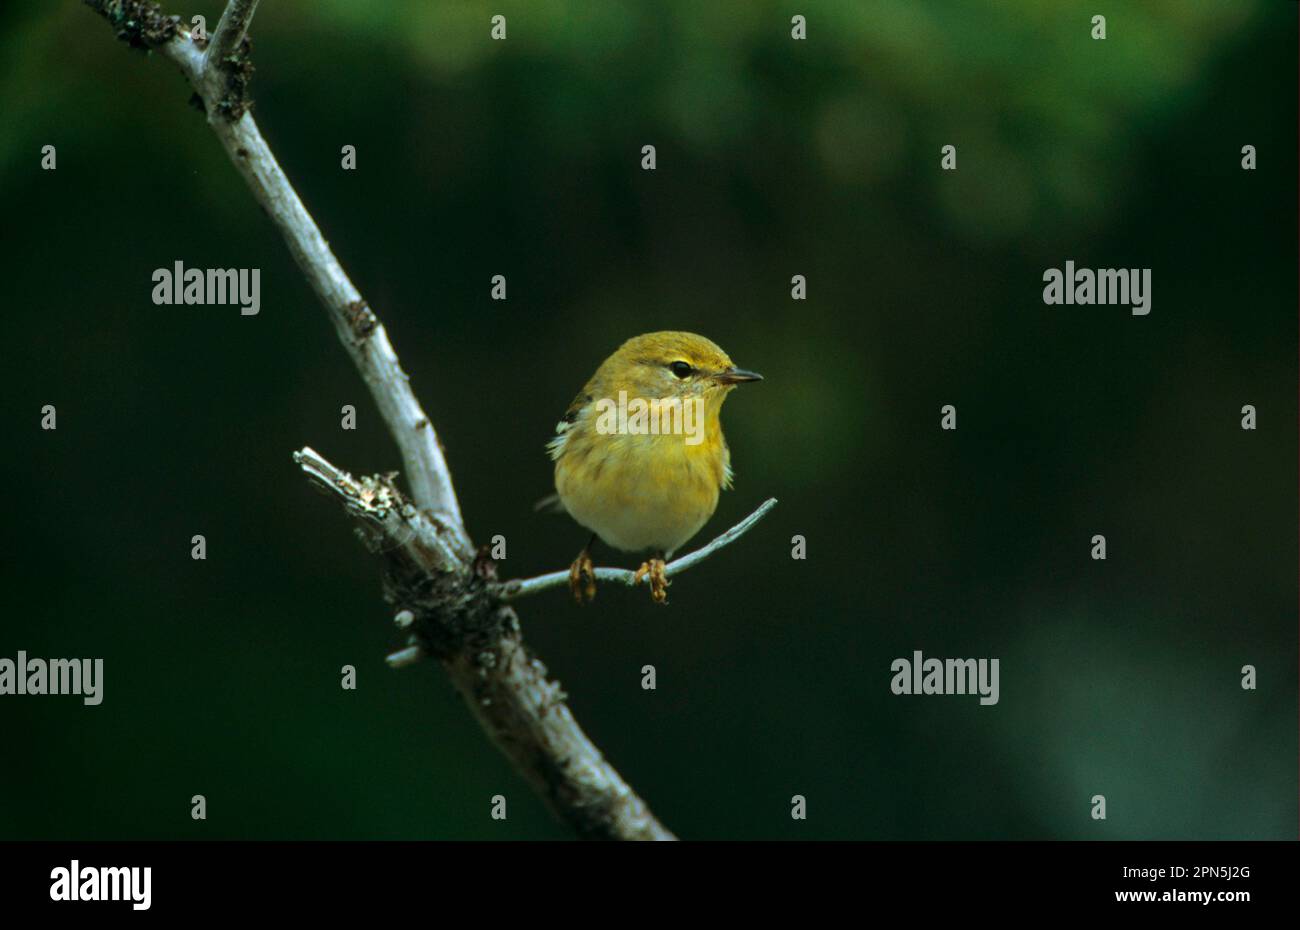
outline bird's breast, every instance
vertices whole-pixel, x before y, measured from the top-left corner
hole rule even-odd
[[[556,462],[556,488],[563,504],[576,521],[597,534],[607,544],[625,551],[661,550],[671,553],[695,535],[715,510],[726,472],[725,446],[719,430],[696,445],[688,445],[680,435],[599,435],[575,434],[567,437],[564,453]]]

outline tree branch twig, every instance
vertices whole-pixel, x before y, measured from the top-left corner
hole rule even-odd
[[[361,375],[400,451],[413,498],[408,499],[387,476],[355,478],[307,447],[294,454],[296,461],[310,480],[340,502],[358,525],[359,535],[381,560],[385,597],[397,610],[396,622],[409,635],[407,646],[389,657],[390,665],[407,665],[426,655],[437,658],[485,731],[558,816],[584,837],[619,839],[674,839],[574,721],[562,690],[524,644],[517,615],[505,602],[490,574],[492,564],[478,561],[464,524],[444,454],[432,424],[411,389],[382,324],[345,273],[270,150],[250,112],[247,85],[252,70],[247,31],[257,0],[231,0],[205,48],[181,25],[179,17],[166,15],[151,0],[85,0],[132,47],[156,50],[178,64],[204,107],[207,121],[260,206],[275,224]],[[775,502],[769,501],[746,521],[704,549],[674,563],[676,572],[687,568],[747,529]],[[529,594],[544,577],[519,583]]]
[[[231,0],[225,10],[210,38],[208,49],[205,53],[205,66],[210,67],[212,62],[219,62],[236,52],[242,45],[257,4],[258,0]]]
[[[383,560],[385,598],[398,610],[399,626],[411,630],[418,644],[396,652],[388,660],[400,668],[420,658],[412,649],[437,657],[487,733],[562,819],[585,838],[674,839],[573,720],[560,684],[549,679],[546,667],[524,645],[516,613],[487,594],[487,581],[478,574],[446,571],[447,561],[457,555],[439,541],[440,527],[403,497],[387,476],[354,478],[309,447],[295,453],[295,460],[315,485],[337,499],[358,523],[364,543]]]
[[[755,525],[776,506],[777,498],[769,498],[746,518],[701,548],[674,560],[665,566],[665,576],[672,577],[698,564],[722,548],[733,542]],[[493,589],[493,594],[505,601],[516,600],[555,587],[569,584],[569,571],[566,569],[527,579],[514,579],[501,583]],[[601,567],[593,570],[598,581],[624,584],[631,587],[639,583],[635,572],[625,569]],[[647,581],[643,576],[640,583]]]
[[[435,429],[416,398],[384,328],[347,275],[273,155],[248,107],[247,78],[251,67],[241,49],[256,0],[231,0],[204,52],[174,16],[164,16],[156,4],[145,0],[84,0],[116,28],[119,37],[133,46],[152,48],[176,62],[203,103],[207,121],[256,200],[281,233],[298,266],[323,305],[339,337],[354,362],[402,454],[405,475],[417,504],[437,514],[466,549],[470,546],[449,472]],[[224,54],[219,51],[232,41],[236,45]]]

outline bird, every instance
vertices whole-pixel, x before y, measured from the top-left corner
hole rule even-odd
[[[648,578],[653,602],[667,604],[665,562],[706,524],[715,511],[721,490],[732,487],[731,455],[721,428],[720,411],[725,399],[738,384],[763,380],[761,374],[736,367],[720,346],[702,335],[679,331],[659,331],[636,336],[623,343],[600,366],[570,404],[546,448],[554,462],[555,494],[538,504],[565,511],[592,535],[569,569],[569,587],[579,605],[595,597],[595,577],[591,552],[597,538],[616,550],[647,554],[635,575],[634,584]]]

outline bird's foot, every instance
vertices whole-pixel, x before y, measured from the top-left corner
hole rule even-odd
[[[670,583],[665,573],[666,562],[661,556],[645,561],[636,571],[634,577],[634,584],[638,584],[648,576],[650,584],[652,601],[659,604],[667,604],[666,590]]]
[[[588,550],[584,548],[572,564],[569,571],[569,586],[575,600],[580,605],[592,601],[596,593],[596,588],[593,561]]]

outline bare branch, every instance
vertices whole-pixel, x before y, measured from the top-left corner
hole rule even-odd
[[[432,423],[417,400],[382,324],[348,277],[271,152],[242,96],[244,85],[231,77],[247,65],[237,60],[238,47],[223,56],[209,58],[174,18],[161,15],[156,4],[144,0],[86,0],[87,4],[107,18],[130,44],[153,47],[176,62],[204,104],[208,122],[255,198],[279,230],[303,274],[327,312],[342,343],[356,365],[401,452],[406,480],[418,505],[434,512],[466,549],[469,543],[447,465]],[[215,50],[219,40],[245,28],[256,4],[250,0],[232,0],[212,37],[211,48]]]
[[[231,0],[205,52],[174,16],[166,16],[150,0],[86,0],[132,47],[156,49],[177,63],[202,102],[211,127],[261,207],[274,222],[369,389],[401,452],[413,500],[408,500],[387,476],[354,478],[306,447],[294,457],[311,480],[341,501],[370,548],[382,559],[385,596],[396,611],[395,623],[410,634],[407,646],[389,656],[390,665],[401,666],[431,655],[441,663],[485,731],[558,816],[584,837],[623,839],[673,839],[572,718],[562,690],[523,643],[518,618],[491,577],[492,563],[476,561],[436,431],[415,397],[380,321],[350,281],[272,154],[249,111],[247,84],[251,73],[246,32],[256,0]],[[770,501],[745,522],[708,547],[674,563],[669,572],[683,570],[744,531],[776,502]]]
[[[417,645],[413,645],[388,655],[385,660],[389,666],[396,669],[415,664],[424,658],[425,653],[422,648]]]
[[[236,52],[242,44],[257,5],[258,0],[230,0],[216,28],[212,33],[207,51],[205,55],[206,62],[219,62]]]
[[[746,518],[698,550],[670,562],[665,569],[665,575],[671,577],[701,562],[720,549],[733,542],[755,525],[777,504],[777,498],[769,498]],[[493,594],[503,600],[514,600],[569,583],[569,571],[565,569],[528,579],[514,579],[502,583],[493,590]],[[602,567],[593,570],[597,581],[620,583],[631,586],[647,581],[644,576],[639,583],[635,572],[624,569]]]
[[[515,611],[488,595],[487,580],[475,574],[449,574],[442,567],[449,551],[437,539],[439,529],[383,476],[354,478],[308,447],[293,456],[310,479],[338,500],[358,523],[364,542],[383,560],[385,596],[397,611],[397,625],[411,631],[417,643],[390,655],[388,662],[395,667],[411,664],[427,654],[437,658],[488,734],[559,816],[584,837],[622,839],[673,839],[674,835],[661,824],[592,743],[571,715],[562,689],[523,643]]]

